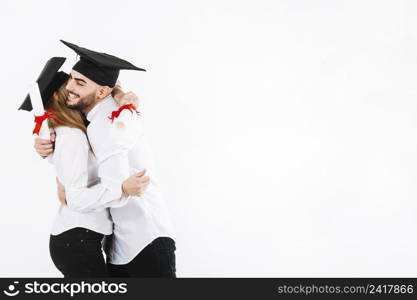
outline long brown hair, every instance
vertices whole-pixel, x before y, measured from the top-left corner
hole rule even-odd
[[[48,124],[50,128],[55,128],[60,126],[64,126],[73,128],[77,128],[81,130],[86,134],[86,126],[84,123],[84,117],[80,111],[73,109],[68,108],[66,105],[66,99],[68,95],[68,91],[66,89],[66,82],[56,91],[55,91],[48,103],[47,108],[55,111],[54,117],[60,122],[58,123],[51,118],[48,119]]]

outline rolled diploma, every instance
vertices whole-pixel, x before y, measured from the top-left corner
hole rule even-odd
[[[45,108],[44,108],[40,92],[38,83],[36,82],[31,85],[30,92],[30,96],[34,114],[34,116],[40,116],[44,114],[45,112]],[[46,119],[42,124],[39,134],[39,137],[43,139],[50,139],[50,133],[48,123]]]

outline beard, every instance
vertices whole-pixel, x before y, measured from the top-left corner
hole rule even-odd
[[[79,99],[77,103],[73,104],[69,104],[68,101],[67,99],[66,101],[66,105],[68,108],[75,109],[81,111],[82,111],[90,106],[94,104],[96,98],[95,96],[95,92],[94,92],[90,94],[85,96],[85,97]]]

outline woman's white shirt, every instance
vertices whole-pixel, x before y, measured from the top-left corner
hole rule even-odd
[[[99,179],[97,175],[97,164],[94,155],[91,151],[86,135],[80,129],[60,126],[55,129],[56,134],[55,147],[54,153],[51,160],[55,167],[57,177],[61,183],[65,186],[67,205],[61,204],[52,227],[51,234],[56,235],[73,228],[78,227],[89,229],[107,235],[112,233],[113,225],[111,217],[108,208],[86,212],[79,209],[83,204],[92,200],[91,196],[95,197],[102,196],[105,191],[107,189],[99,184]],[[91,188],[91,192],[96,191],[93,193],[86,193],[86,187]],[[103,192],[97,194],[98,189]]]

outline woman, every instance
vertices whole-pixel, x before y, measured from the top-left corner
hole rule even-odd
[[[102,244],[104,237],[112,233],[113,224],[108,209],[99,210],[86,213],[70,208],[74,205],[80,206],[83,202],[78,200],[86,197],[79,190],[86,187],[96,188],[100,186],[97,174],[97,166],[87,138],[86,131],[85,118],[79,111],[68,108],[65,103],[67,96],[67,92],[65,88],[68,75],[62,72],[55,74],[48,88],[53,94],[46,103],[46,108],[54,111],[53,118],[48,118],[48,126],[55,131],[55,150],[50,160],[56,168],[57,181],[63,185],[67,193],[72,193],[71,202],[61,204],[52,227],[50,239],[50,255],[56,267],[66,277],[107,277],[108,273],[103,255]],[[136,174],[124,180],[121,189],[123,196],[119,199],[115,199],[114,202],[125,200],[127,196],[137,194],[138,186]],[[51,91],[55,85],[59,89]],[[149,178],[144,178],[144,180],[149,182]]]

